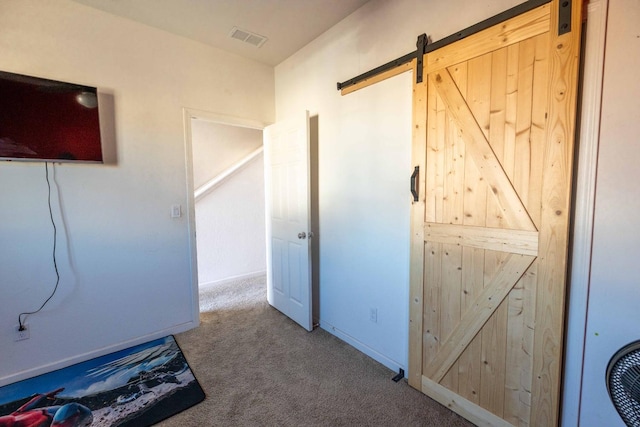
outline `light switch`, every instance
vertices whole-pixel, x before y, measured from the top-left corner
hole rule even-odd
[[[171,217],[173,218],[177,218],[181,217],[181,205],[177,204],[171,206]]]

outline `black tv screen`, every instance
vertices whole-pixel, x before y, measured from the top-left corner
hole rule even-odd
[[[98,109],[97,90],[93,87],[57,81],[0,71],[0,160],[71,162],[103,162]]]

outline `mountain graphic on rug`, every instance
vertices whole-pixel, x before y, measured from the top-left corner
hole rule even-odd
[[[29,426],[74,427],[134,427],[151,425],[201,402],[206,396],[197,381],[173,336],[160,339],[103,356],[29,379],[0,387],[0,427]]]

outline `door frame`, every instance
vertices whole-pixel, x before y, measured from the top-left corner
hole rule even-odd
[[[604,68],[605,42],[609,0],[589,0],[587,7],[587,18],[582,77],[578,83],[582,94],[582,101],[579,107],[580,135],[576,142],[579,147],[574,165],[576,172],[574,179],[574,206],[572,231],[573,235],[570,251],[571,266],[568,287],[566,318],[566,339],[563,368],[563,383],[561,409],[561,417],[562,425],[579,425],[583,375],[583,364],[586,334],[586,322],[590,277],[595,199],[596,173],[600,132],[601,104]]]
[[[191,263],[190,270],[190,279],[192,290],[192,314],[195,325],[198,326],[200,322],[199,318],[200,314],[199,309],[199,291],[197,257],[197,242],[196,231],[194,185],[193,168],[192,129],[191,123],[192,119],[200,119],[223,125],[242,127],[264,131],[266,124],[260,121],[191,108],[183,107],[183,121],[185,152],[185,167],[187,187],[187,202],[185,215],[187,219],[189,238],[189,255]]]
[[[183,119],[185,154],[185,167],[187,186],[187,202],[185,213],[188,222],[189,240],[189,254],[191,262],[190,273],[190,280],[192,288],[192,312],[194,324],[199,326],[199,294],[197,256],[197,239],[196,234],[194,185],[193,176],[192,119],[200,119],[219,124],[254,129],[262,131],[270,124],[262,121],[203,110],[193,108],[183,107]],[[320,240],[319,225],[319,211],[318,207],[319,197],[318,187],[319,183],[318,170],[319,155],[318,114],[310,114],[310,177],[311,181],[310,196],[311,200],[310,213],[311,228],[315,234],[312,244],[311,268],[312,272],[312,319],[314,325],[319,323],[319,244]]]

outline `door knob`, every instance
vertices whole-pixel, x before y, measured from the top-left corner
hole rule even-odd
[[[300,239],[304,239],[306,238],[306,234],[305,232],[302,232],[298,233],[298,238]]]

